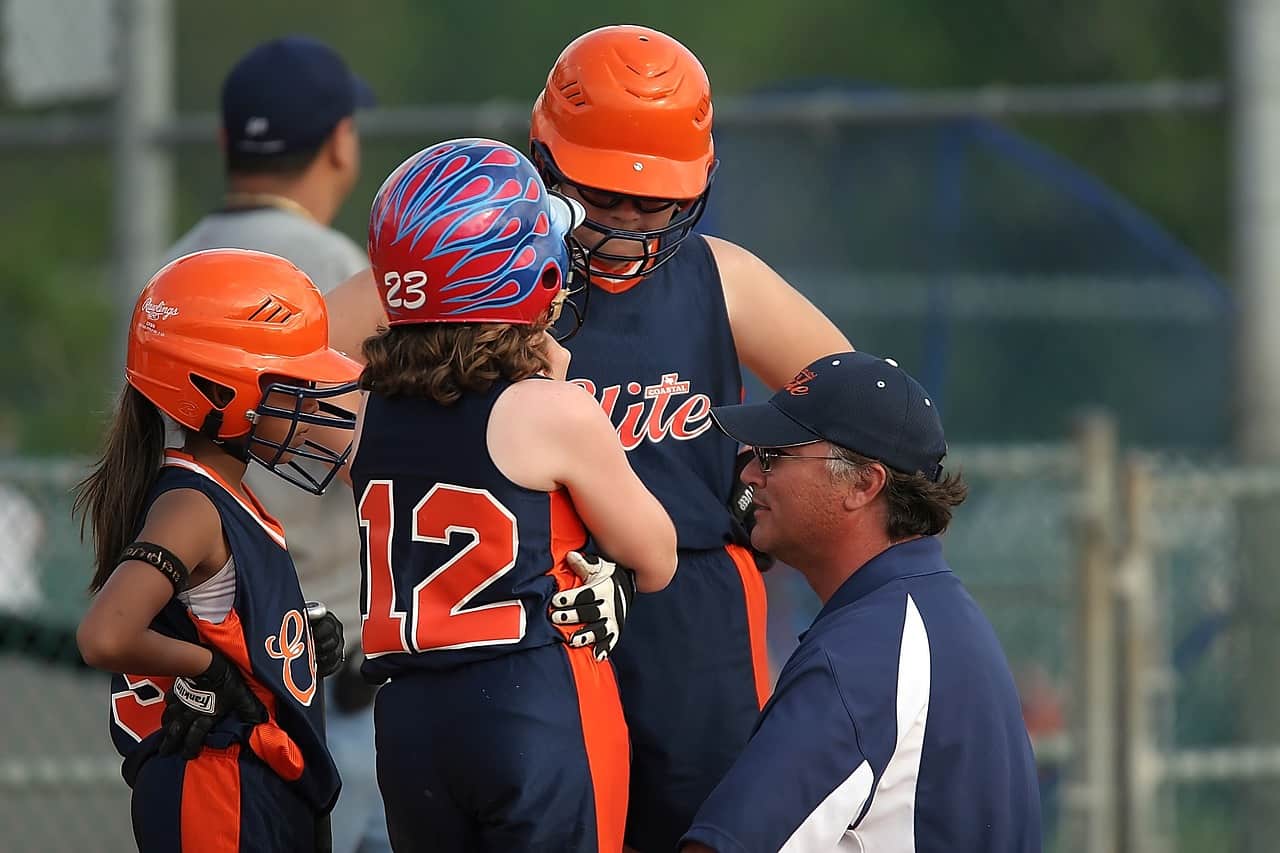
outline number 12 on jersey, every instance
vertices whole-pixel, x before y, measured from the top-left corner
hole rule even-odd
[[[371,658],[390,653],[407,653],[517,643],[525,636],[526,618],[523,603],[513,600],[467,607],[476,596],[514,567],[518,548],[518,532],[514,516],[486,490],[437,483],[417,503],[409,518],[395,518],[392,481],[374,480],[369,482],[358,502],[358,522],[365,530],[365,589],[362,638],[365,655]],[[471,539],[452,558],[414,579],[409,601],[397,600],[392,545],[405,524],[413,542],[449,544],[458,536]],[[402,565],[402,571],[420,571],[416,560],[412,568]],[[406,545],[398,542],[402,558]]]

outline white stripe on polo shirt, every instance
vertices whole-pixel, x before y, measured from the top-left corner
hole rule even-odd
[[[896,700],[897,716],[897,744],[876,788],[871,805],[852,833],[861,843],[861,849],[880,851],[915,851],[915,811],[917,787],[929,705],[931,661],[928,635],[913,598],[908,594],[900,649]]]
[[[780,849],[779,853],[839,850],[914,853],[914,824],[916,792],[928,712],[931,662],[928,635],[914,600],[907,594],[899,655],[896,701],[896,746],[877,785],[870,764],[864,761],[814,809]],[[842,829],[857,820],[865,807],[867,811],[857,823],[857,829],[846,831]]]
[[[875,773],[865,759],[854,772],[829,795],[818,806],[795,831],[780,849],[778,853],[807,853],[811,851],[844,849],[845,845],[840,837],[850,835],[839,828],[848,825],[851,816],[856,816],[862,809],[871,793]],[[859,846],[854,845],[851,850],[861,850]]]

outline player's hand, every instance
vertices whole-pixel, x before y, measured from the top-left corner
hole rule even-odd
[[[306,611],[315,648],[315,658],[318,677],[325,678],[331,676],[341,668],[345,658],[345,646],[343,626],[339,619],[321,602],[309,601],[306,605]]]
[[[161,720],[162,739],[158,750],[163,756],[179,751],[187,759],[194,759],[203,747],[205,739],[219,720],[233,712],[243,721],[254,724],[265,722],[268,717],[266,709],[245,683],[236,667],[217,651],[211,648],[212,660],[208,668],[198,676],[176,678],[172,689],[165,694],[165,707]]]
[[[572,354],[564,347],[549,333],[544,333],[541,348],[546,355],[550,364],[547,374],[552,378],[563,381],[567,380],[568,369]]]
[[[333,677],[332,690],[332,705],[339,713],[350,714],[365,709],[373,704],[379,684],[371,683],[364,678],[361,671],[364,658],[362,650],[357,645]]]
[[[573,550],[567,556],[567,562],[577,575],[585,581],[584,585],[562,591],[552,597],[550,612],[552,622],[557,625],[582,625],[569,638],[570,645],[574,647],[593,646],[597,660],[604,660],[617,644],[636,592],[634,573],[629,569],[596,555],[585,556]]]

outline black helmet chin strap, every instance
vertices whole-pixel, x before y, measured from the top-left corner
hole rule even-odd
[[[238,441],[219,438],[219,433],[223,424],[224,419],[222,410],[213,407],[206,416],[199,431],[200,434],[222,449],[237,460],[248,464],[249,458],[248,441]]]

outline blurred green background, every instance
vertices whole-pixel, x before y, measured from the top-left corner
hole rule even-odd
[[[1045,835],[1051,850],[1084,849],[1070,833],[1069,811],[1090,808],[1064,775],[1084,747],[1074,744],[1079,551],[1102,535],[1079,525],[1080,460],[1065,442],[1074,412],[1091,404],[1111,411],[1123,444],[1193,456],[1197,472],[1232,475],[1219,465],[1233,434],[1235,304],[1232,300],[1229,114],[1222,109],[1038,116],[997,122],[969,121],[717,129],[722,165],[704,227],[752,248],[830,314],[859,348],[897,357],[942,401],[949,436],[974,490],[947,542],[948,555],[998,629],[1011,659],[1044,767]],[[1225,81],[1228,74],[1228,0],[979,0],[656,2],[529,3],[393,0],[372,3],[174,2],[174,87],[179,114],[214,113],[224,72],[248,48],[272,36],[301,32],[329,41],[376,90],[382,107],[532,103],[560,49],[578,33],[609,23],[648,24],[678,37],[704,61],[719,102],[768,92],[958,90],[989,86],[1063,86],[1176,79]],[[97,443],[120,382],[120,305],[113,281],[112,158],[106,146],[0,147],[0,416],[0,479],[40,509],[41,622],[66,628],[83,609],[87,559],[69,515],[68,489]],[[1248,741],[1239,719],[1259,670],[1241,665],[1249,642],[1230,622],[1254,594],[1240,578],[1272,556],[1238,535],[1236,493],[1206,477],[1196,490],[1170,487],[1150,512],[1163,520],[1157,570],[1174,579],[1160,604],[1171,654],[1160,658],[1162,741],[1168,748]],[[12,697],[0,758],[0,850],[27,838],[49,839],[41,849],[129,849],[125,792],[106,741],[100,677],[40,664],[42,649],[0,631]],[[1242,849],[1241,793],[1266,786],[1210,779],[1165,789],[1180,850]],[[177,146],[172,239],[223,201],[221,160],[212,132],[203,143]],[[334,225],[363,243],[369,201],[389,169],[436,137],[366,139],[362,179]],[[780,660],[813,613],[813,597],[797,575],[781,571],[769,575],[773,653]],[[111,116],[110,99],[88,99],[38,109],[0,108],[5,119]],[[80,720],[26,713],[26,703],[61,691]],[[64,661],[73,658],[65,630],[51,640]],[[53,761],[42,788],[23,774]],[[85,755],[106,771],[82,773]]]
[[[372,85],[384,106],[470,104],[493,99],[531,103],[561,47],[574,35],[601,24],[624,22],[653,25],[680,38],[705,61],[717,97],[744,95],[798,80],[824,80],[902,88],[956,88],[992,84],[1069,84],[1173,78],[1221,78],[1225,72],[1225,0],[1134,0],[1064,4],[1035,0],[958,3],[906,0],[894,3],[776,2],[524,3],[325,2],[267,3],[233,0],[215,4],[175,3],[176,99],[180,113],[216,110],[221,76],[242,51],[272,35],[301,31],[331,42]],[[0,172],[6,190],[0,206],[0,331],[8,356],[0,367],[0,450],[33,453],[83,452],[94,448],[102,421],[85,410],[103,412],[119,379],[112,356],[118,335],[108,285],[110,158],[103,150],[55,148],[4,152]],[[1160,114],[1019,119],[1007,125],[1081,166],[1142,209],[1220,275],[1228,272],[1226,120],[1224,114]],[[211,137],[207,146],[180,147],[174,237],[221,200],[220,158]],[[389,169],[421,145],[402,139],[367,143],[363,178],[335,225],[359,240],[363,235],[368,201]],[[1006,430],[1000,437],[1031,438],[1063,426],[1056,410],[1047,421]],[[42,111],[108,113],[109,103],[91,101]],[[856,344],[880,345],[865,329],[850,329]],[[976,425],[956,424],[962,436],[982,437]],[[770,262],[768,247],[754,247]]]

